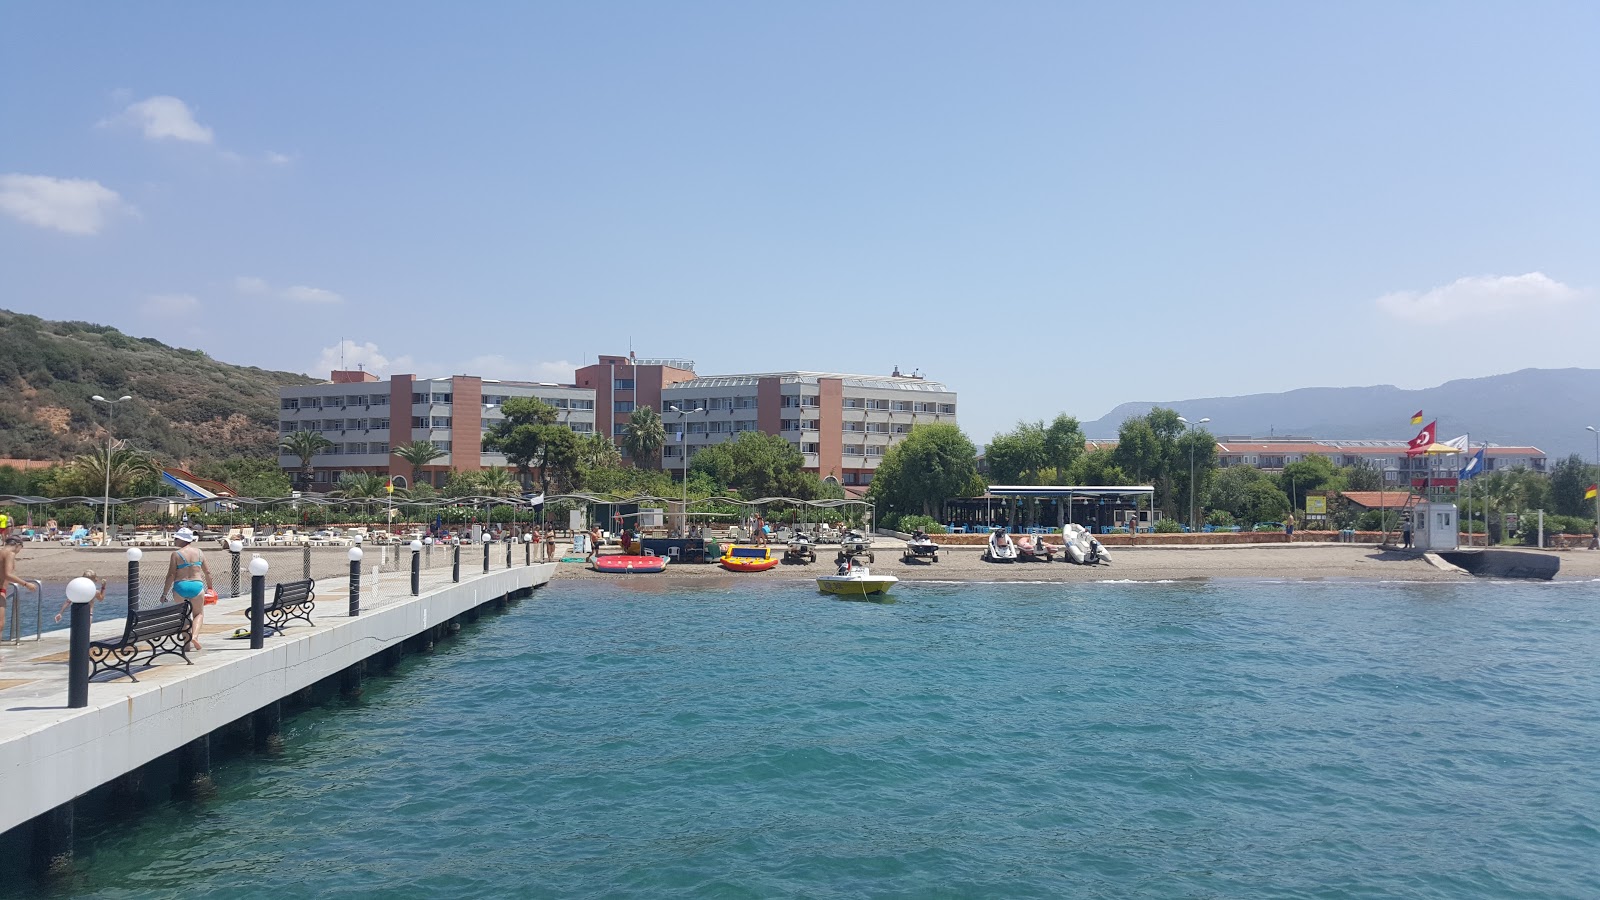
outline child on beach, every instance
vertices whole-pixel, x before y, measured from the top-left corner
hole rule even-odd
[[[90,602],[90,617],[92,622],[93,609],[94,605],[105,599],[105,593],[108,583],[106,579],[98,578],[94,570],[85,570],[81,576],[95,582],[97,586],[97,592]],[[59,624],[62,620],[63,616],[71,605],[70,599],[63,602],[62,606],[55,615],[53,621]]]

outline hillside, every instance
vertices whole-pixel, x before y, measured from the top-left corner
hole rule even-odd
[[[1309,388],[1273,394],[1121,404],[1103,418],[1082,424],[1089,438],[1114,438],[1125,418],[1144,414],[1155,406],[1172,408],[1187,416],[1212,418],[1207,427],[1215,434],[1265,436],[1270,434],[1349,439],[1368,438],[1409,439],[1416,431],[1408,417],[1421,408],[1429,420],[1438,419],[1441,439],[1469,432],[1474,440],[1537,446],[1554,458],[1577,452],[1590,461],[1594,454],[1594,435],[1583,428],[1600,423],[1593,398],[1600,396],[1600,369],[1528,369],[1503,375],[1451,381],[1433,388],[1406,391],[1391,385],[1341,388]]]
[[[113,328],[80,322],[55,322],[0,309],[0,458],[64,459],[87,450],[103,440],[107,408],[88,399],[97,394],[113,398],[131,394],[133,401],[116,404],[115,434],[167,464],[189,465],[198,461],[243,456],[269,457],[277,439],[277,387],[313,383],[304,375],[235,366],[213,360],[202,352],[171,347],[155,339],[129,337]]]

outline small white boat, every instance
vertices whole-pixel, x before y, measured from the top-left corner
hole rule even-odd
[[[867,566],[859,566],[847,562],[840,566],[837,574],[818,576],[816,580],[820,591],[824,593],[843,596],[868,596],[886,594],[900,579],[891,575],[873,575]]]
[[[987,552],[984,557],[985,561],[996,562],[1014,562],[1018,557],[1018,550],[1011,538],[1003,529],[997,528],[990,533]]]
[[[1067,559],[1075,564],[1084,565],[1091,565],[1110,562],[1110,556],[1101,543],[1083,527],[1075,524],[1069,524],[1064,527],[1064,534]]]

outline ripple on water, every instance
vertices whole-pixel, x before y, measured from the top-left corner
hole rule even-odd
[[[218,797],[206,804],[170,804],[100,835],[66,893],[101,895],[470,897],[474,896],[965,897],[1590,897],[1600,895],[1600,780],[1591,761],[1600,739],[1600,677],[1593,657],[1600,621],[1591,593],[1516,585],[1273,584],[903,585],[895,604],[841,604],[796,585],[613,598],[602,583],[564,582],[403,666],[398,678],[372,680],[360,704],[312,710],[288,723],[282,756],[235,761],[218,770]]]

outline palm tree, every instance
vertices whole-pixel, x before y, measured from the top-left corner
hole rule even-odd
[[[590,433],[577,438],[577,451],[578,465],[587,469],[614,468],[621,466],[621,457],[616,445],[612,439],[600,433]]]
[[[1497,471],[1478,479],[1479,496],[1485,504],[1485,529],[1487,533],[1497,511],[1503,516],[1508,508],[1513,510],[1519,508],[1523,500],[1523,486],[1514,473]]]
[[[160,475],[160,468],[148,455],[136,450],[117,448],[108,454],[98,453],[85,454],[74,459],[71,465],[83,485],[95,486],[94,496],[100,495],[99,486],[105,484],[108,470],[110,474],[109,489],[112,494],[123,494],[140,477]]]
[[[299,457],[301,463],[302,489],[309,490],[314,472],[312,461],[314,456],[325,452],[333,447],[333,443],[318,431],[297,431],[283,438],[280,442],[280,448],[290,455]]]
[[[521,485],[518,478],[505,467],[490,467],[479,473],[478,486],[484,496],[497,497],[508,497],[515,496],[521,493]]]
[[[414,488],[418,481],[420,469],[446,454],[427,440],[418,440],[400,446],[392,452],[411,465],[411,484]]]
[[[375,500],[387,498],[387,480],[384,476],[373,473],[356,473],[346,472],[341,476],[335,493],[344,498],[354,500]]]
[[[666,440],[666,434],[659,415],[655,409],[649,406],[638,406],[633,411],[625,431],[623,443],[636,465],[643,467],[648,463],[653,463],[657,468],[660,464],[659,453]]]

